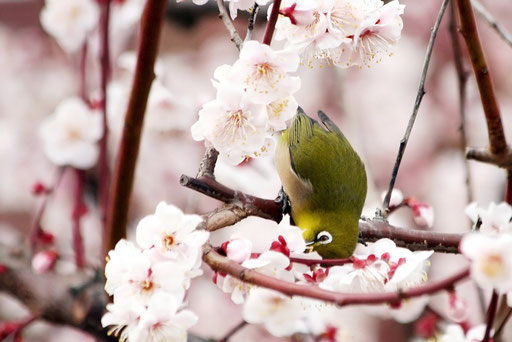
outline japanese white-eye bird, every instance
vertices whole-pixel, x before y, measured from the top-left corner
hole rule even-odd
[[[308,247],[316,251],[324,258],[343,258],[351,256],[357,244],[359,235],[358,223],[365,200],[367,189],[367,179],[364,165],[361,160],[339,128],[320,110],[317,115],[323,125],[309,117],[299,107],[291,125],[280,137],[275,156],[276,167],[291,206],[291,216],[295,224],[302,229],[304,238]]]

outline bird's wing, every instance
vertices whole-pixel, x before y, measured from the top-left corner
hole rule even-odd
[[[300,179],[311,184],[312,189],[316,194],[314,199],[315,203],[310,206],[335,207],[341,203],[328,203],[335,199],[342,199],[353,192],[351,182],[354,172],[364,172],[364,167],[348,141],[337,126],[331,121],[325,113],[319,112],[319,117],[325,128],[316,121],[310,118],[299,108],[295,119],[290,128],[288,144],[292,169]]]

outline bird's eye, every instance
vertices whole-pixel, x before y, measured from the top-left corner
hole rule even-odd
[[[327,244],[331,242],[332,242],[332,236],[329,232],[325,231],[320,231],[322,232],[318,233],[315,239],[315,241],[321,244]]]

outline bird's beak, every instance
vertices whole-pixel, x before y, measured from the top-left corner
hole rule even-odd
[[[314,250],[314,246],[312,245],[316,242],[312,241],[310,241],[305,243],[306,247],[305,252],[306,250],[306,253],[312,252]]]

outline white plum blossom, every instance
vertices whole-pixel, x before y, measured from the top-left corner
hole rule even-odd
[[[152,297],[146,310],[140,315],[138,323],[130,332],[128,337],[130,341],[144,342],[163,341],[187,342],[187,330],[197,322],[197,317],[191,310],[180,310],[181,301],[177,301],[175,297],[165,293],[159,293]]]
[[[495,288],[498,292],[503,293],[512,290],[512,236],[508,234],[503,234],[499,236],[493,236],[478,232],[474,232],[464,236],[460,244],[459,248],[462,253],[472,261],[471,266],[471,276],[481,288]]]
[[[450,324],[445,327],[443,334],[436,341],[443,342],[478,342],[482,340],[484,336],[486,328],[485,324],[481,324],[472,328],[466,333],[460,325],[456,324]]]
[[[90,109],[89,106],[80,99],[76,97],[72,97],[63,101],[58,105],[53,114],[45,119],[40,127],[40,135],[43,141],[44,152],[49,160],[57,165],[61,166],[68,165],[80,169],[88,169],[95,165],[99,154],[99,148],[97,144],[101,137],[103,132],[102,119],[101,114],[97,111]]]
[[[185,215],[177,208],[160,201],[154,215],[147,216],[140,221],[137,230],[137,242],[143,249],[131,242],[122,240],[117,243],[115,249],[109,252],[105,272],[106,280],[105,289],[108,294],[113,295],[113,304],[107,305],[107,311],[101,321],[104,327],[111,326],[109,333],[112,333],[122,341],[187,341],[187,330],[198,321],[194,313],[184,308],[185,290],[189,288],[191,278],[202,274],[200,268],[202,246],[209,237],[209,233],[195,229],[202,219],[196,215]]]
[[[255,288],[249,295],[244,305],[242,316],[246,322],[254,324],[263,324],[268,331],[273,335],[279,337],[292,335],[294,333],[308,331],[305,322],[301,319],[304,315],[304,311],[300,301],[289,297],[275,291],[264,288]]]
[[[145,310],[145,306],[133,298],[120,298],[114,297],[113,303],[107,304],[107,312],[102,316],[101,323],[103,327],[110,326],[108,333],[118,337],[120,341],[126,341],[131,333],[135,328],[141,314]]]
[[[288,125],[287,124],[294,116],[297,112],[298,104],[294,96],[290,96],[288,97],[276,100],[267,105],[268,119],[268,125],[270,129],[276,131],[280,131],[286,129]]]
[[[343,64],[347,66],[356,65],[368,65],[381,60],[383,55],[391,55],[393,46],[400,38],[403,25],[400,15],[403,14],[405,5],[400,5],[397,0],[392,1],[386,4],[382,1],[378,0],[368,0],[364,1],[352,0],[337,0],[329,16],[329,28],[333,33],[345,38],[351,39],[350,42],[342,44],[342,51],[340,60],[332,62]]]
[[[268,45],[260,43],[256,41],[248,41],[243,44],[239,58],[233,65],[228,75],[228,79],[243,86],[246,92],[252,97],[253,101],[260,103],[267,104],[277,100],[286,98],[300,89],[300,81],[299,77],[292,77],[287,74],[297,71],[299,63],[299,57],[296,51],[290,50],[283,50],[275,51]]]
[[[497,205],[493,202],[490,203],[487,209],[480,208],[475,201],[467,206],[465,212],[475,225],[480,221],[479,230],[486,233],[494,234],[512,231],[512,225],[511,221],[512,217],[512,208],[507,202],[502,202]]]
[[[153,248],[164,257],[182,264],[185,268],[190,269],[196,265],[200,257],[201,247],[207,240],[209,236],[208,232],[201,230],[196,230],[197,225],[203,220],[199,215],[185,215],[181,210],[174,206],[161,201],[157,206],[154,214],[144,217],[139,223],[136,230],[136,238],[137,242],[141,247],[146,249]]]
[[[98,21],[99,15],[99,9],[96,0],[46,0],[40,15],[41,24],[44,29],[55,38],[61,47],[68,52],[74,52],[81,48],[85,41],[89,32],[93,30]]]
[[[266,137],[267,113],[265,105],[253,102],[250,96],[241,89],[224,83],[218,90],[216,99],[205,104],[199,112],[199,119],[191,128],[192,136],[195,141],[206,140],[214,146],[220,153],[221,158],[231,164],[235,165],[247,158],[260,155],[268,150]]]
[[[386,239],[381,239],[367,248],[359,246],[353,256],[354,260],[353,264],[331,267],[328,276],[320,285],[320,287],[336,291],[367,292],[375,292],[403,290],[422,283],[427,280],[426,268],[429,264],[428,259],[433,253],[433,251],[425,251],[413,252],[407,249],[398,247],[392,240]]]
[[[256,258],[252,258],[245,261],[241,264],[246,268],[253,269],[259,272],[273,277],[292,282],[294,279],[293,273],[286,269],[290,266],[290,259],[281,252],[271,251],[266,251]],[[228,275],[222,279],[217,279],[217,283],[225,293],[231,293],[231,298],[234,303],[239,304],[243,303],[253,288],[253,286],[229,275]]]
[[[280,11],[283,16],[279,18],[276,28],[276,40],[286,40],[286,46],[300,51],[303,61],[311,65],[312,60],[319,59],[343,67],[370,65],[381,60],[383,55],[391,55],[393,46],[400,38],[403,25],[401,16],[404,10],[404,5],[400,5],[397,0],[392,1],[386,4],[380,0],[338,0],[330,1],[291,0],[283,2]]]
[[[247,239],[239,237],[241,238],[233,238],[222,246],[225,249],[226,255],[228,258],[240,264],[249,259],[251,255],[252,245],[252,241]]]
[[[120,341],[146,341],[150,342],[155,341],[186,341],[187,337],[187,330],[197,322],[197,316],[189,310],[180,310],[181,302],[171,295],[162,292],[154,295],[149,301],[148,305],[145,306],[129,297],[118,301],[114,296],[114,303],[107,305],[107,313],[103,316],[101,321],[103,326],[112,326],[108,332],[119,337]]]
[[[117,244],[115,249],[109,252],[109,261],[106,266],[105,273],[107,279],[105,289],[109,294],[118,297],[127,297],[136,298],[141,304],[147,304],[148,300],[157,292],[162,291],[171,293],[177,298],[183,298],[185,289],[184,288],[185,269],[180,265],[172,261],[157,262],[156,260],[151,260],[148,254],[140,250],[131,243],[122,240]]]
[[[254,5],[255,3],[259,5],[260,6],[264,6],[271,0],[229,0],[230,4],[229,5],[229,11],[232,19],[234,20],[237,16],[238,9],[239,10],[248,10],[255,6]],[[198,1],[205,1],[203,0],[196,0],[193,2]]]

